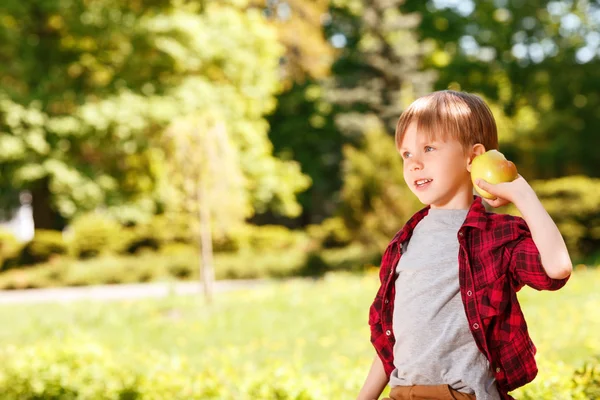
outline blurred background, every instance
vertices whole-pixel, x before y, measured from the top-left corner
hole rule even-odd
[[[367,311],[377,287],[377,266],[388,241],[420,205],[403,183],[401,162],[393,142],[395,124],[403,109],[418,97],[438,89],[464,90],[482,96],[491,107],[499,127],[500,149],[532,185],[563,234],[577,268],[571,282],[557,294],[523,292],[523,302],[540,355],[541,377],[518,393],[521,398],[542,399],[600,398],[600,347],[597,285],[600,273],[600,157],[600,0],[541,1],[501,0],[3,0],[0,6],[0,290],[15,290],[107,284],[204,282],[205,298],[170,296],[161,300],[3,305],[0,349],[11,362],[0,368],[1,398],[91,398],[308,399],[351,398],[356,395],[374,354],[368,338]],[[214,292],[220,280],[260,279],[261,287],[224,294]]]

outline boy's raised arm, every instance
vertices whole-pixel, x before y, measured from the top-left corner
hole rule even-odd
[[[533,240],[540,254],[542,265],[547,275],[553,279],[565,279],[572,273],[572,263],[564,240],[556,225],[541,203],[534,191],[524,178],[519,176],[515,181],[493,185],[484,181],[478,181],[478,186],[499,198],[488,202],[493,206],[497,207],[512,202],[517,207],[528,226]]]

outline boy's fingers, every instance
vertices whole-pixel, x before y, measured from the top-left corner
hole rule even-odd
[[[477,181],[476,179],[476,185],[483,189],[491,187],[490,186],[490,184],[486,181],[482,179],[478,179]]]
[[[476,184],[479,188],[484,190],[495,195],[497,195],[496,185],[494,185],[482,179],[477,179]]]

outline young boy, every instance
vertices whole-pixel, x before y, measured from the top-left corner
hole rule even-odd
[[[460,92],[438,91],[417,100],[400,116],[396,131],[396,146],[403,160],[404,179],[411,190],[427,207],[416,213],[394,237],[383,255],[380,272],[381,285],[369,312],[371,339],[377,353],[357,400],[376,400],[389,382],[392,400],[417,399],[512,399],[509,392],[533,380],[537,373],[534,356],[536,349],[530,338],[516,294],[525,284],[539,290],[556,290],[565,285],[572,271],[572,264],[563,237],[529,185],[521,175],[512,182],[493,185],[484,181],[476,182],[477,186],[497,197],[486,201],[494,208],[513,202],[524,218],[486,212],[480,197],[474,196],[470,173],[473,157],[498,147],[497,128],[491,111],[478,96]]]

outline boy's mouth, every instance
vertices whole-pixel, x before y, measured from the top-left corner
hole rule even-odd
[[[420,179],[415,181],[414,184],[417,189],[419,189],[427,187],[433,180],[431,179],[425,178],[427,179]]]

